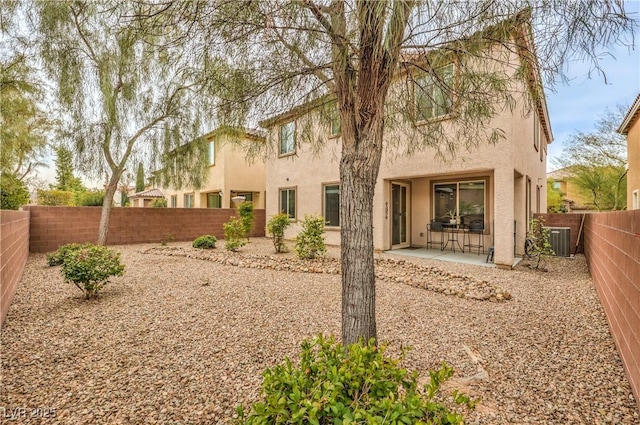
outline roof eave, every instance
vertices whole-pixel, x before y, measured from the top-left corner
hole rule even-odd
[[[617,132],[623,135],[627,135],[632,123],[637,119],[640,114],[640,93],[638,95],[627,113],[623,121],[619,127],[618,126]]]

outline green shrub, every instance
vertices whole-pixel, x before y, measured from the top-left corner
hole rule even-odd
[[[165,198],[156,198],[155,200],[154,198],[150,204],[151,207],[158,208],[166,208],[168,204],[167,203],[167,199]]]
[[[161,244],[162,246],[166,246],[169,242],[174,242],[175,240],[174,236],[170,233],[166,233],[165,237],[161,240]]]
[[[270,424],[397,424],[463,424],[463,416],[452,408],[440,402],[440,385],[452,376],[453,370],[444,363],[440,370],[430,372],[430,382],[422,389],[418,387],[418,373],[411,373],[399,365],[404,356],[404,350],[399,360],[385,356],[385,346],[376,347],[371,340],[368,344],[358,343],[345,347],[331,339],[318,336],[312,341],[303,341],[299,365],[295,366],[287,357],[284,363],[264,372],[261,400],[253,404],[246,415],[243,406],[238,407],[238,422],[245,425]],[[453,404],[473,408],[474,403],[466,395],[453,391]]]
[[[28,204],[30,199],[29,192],[25,184],[14,175],[7,173],[2,173],[0,176],[0,209],[18,210],[20,206]]]
[[[296,250],[298,257],[305,259],[312,259],[326,252],[326,245],[323,237],[325,221],[323,217],[306,215],[302,223],[302,229],[296,238]]]
[[[87,190],[89,191],[75,192],[75,204],[78,206],[102,206],[104,202],[105,194],[105,190]]]
[[[70,253],[86,247],[92,246],[92,243],[77,244],[79,243],[70,243],[72,244],[61,245],[56,251],[52,253],[47,256],[48,263],[51,267],[60,265],[64,263],[65,259]]]
[[[38,205],[55,206],[75,206],[75,196],[74,192],[70,191],[56,190],[37,190],[38,201]]]
[[[236,217],[232,217],[228,222],[223,224],[224,229],[225,241],[225,249],[236,252],[238,249],[246,244],[244,226],[241,219]]]
[[[530,229],[527,233],[527,236],[525,242],[525,257],[532,261],[532,267],[544,270],[543,261],[544,257],[555,255],[555,253],[550,242],[550,229],[544,226],[544,219],[540,217],[541,218],[535,218],[530,221]]]
[[[84,294],[87,299],[97,296],[99,292],[108,282],[109,277],[114,276],[122,276],[124,272],[124,266],[120,262],[120,253],[114,250],[102,246],[90,245],[69,252],[64,259],[61,270],[66,282],[73,282]]]
[[[194,248],[208,249],[212,249],[215,248],[215,245],[217,241],[216,237],[212,235],[204,235],[195,239],[192,244]]]
[[[246,201],[241,203],[238,207],[238,214],[240,215],[240,219],[242,223],[244,232],[244,236],[248,239],[253,226],[254,218],[254,211],[253,202]]]
[[[284,241],[284,233],[286,228],[290,226],[291,221],[289,216],[286,212],[274,215],[267,224],[267,229],[268,233],[272,236],[275,249],[277,253],[286,252],[286,247]]]

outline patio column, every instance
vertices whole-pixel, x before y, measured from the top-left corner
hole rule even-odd
[[[511,269],[514,262],[513,244],[514,222],[514,205],[515,199],[514,174],[514,170],[506,167],[494,169],[494,197],[495,203],[494,222],[494,226],[492,230],[494,233],[494,263],[500,268],[506,268]]]

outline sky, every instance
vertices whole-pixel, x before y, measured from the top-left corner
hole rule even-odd
[[[547,88],[546,92],[547,104],[554,139],[548,150],[547,170],[551,171],[559,167],[553,163],[553,159],[560,156],[565,142],[569,135],[578,131],[589,132],[595,129],[594,124],[607,108],[612,110],[619,104],[629,107],[640,92],[640,49],[630,52],[624,48],[608,49],[616,57],[607,59],[601,63],[606,76],[593,74],[589,79],[588,75],[589,67],[583,63],[575,63],[570,65],[567,72],[571,79],[568,85],[559,85],[554,88],[555,92]]]

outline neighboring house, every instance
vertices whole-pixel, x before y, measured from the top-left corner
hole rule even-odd
[[[546,212],[546,163],[547,145],[552,142],[552,135],[544,96],[537,96],[532,113],[526,113],[525,97],[531,94],[529,87],[514,78],[513,88],[518,91],[515,109],[503,108],[489,125],[503,130],[505,138],[494,144],[486,144],[469,153],[460,147],[454,162],[436,160],[436,150],[429,148],[409,156],[393,152],[392,141],[401,139],[413,128],[387,129],[385,135],[385,147],[374,196],[374,248],[378,251],[411,246],[425,246],[427,242],[427,226],[433,219],[443,221],[449,210],[454,210],[466,224],[472,220],[483,222],[485,247],[495,245],[495,263],[501,267],[513,267],[515,254],[523,253],[527,226],[534,212]],[[314,116],[319,108],[313,102],[261,122],[279,150],[267,158],[267,219],[279,212],[287,212],[296,220],[303,219],[305,214],[320,214],[326,219],[326,243],[340,245],[339,198],[340,189],[339,162],[341,148],[340,123],[332,119],[319,122]],[[427,120],[446,120],[449,112],[436,108],[425,99],[416,97],[414,101],[419,113]],[[301,228],[296,221],[286,234],[287,239],[293,237]],[[321,138],[325,146],[319,150],[314,142]],[[514,62],[520,60],[516,52],[511,52]],[[530,78],[540,81],[536,71]],[[403,84],[402,80],[392,84]]]
[[[627,209],[640,209],[640,115],[640,93],[630,108],[617,131],[627,137],[627,165],[628,169],[627,176]]]
[[[166,198],[162,191],[156,188],[152,188],[154,189],[150,189],[135,193],[129,196],[130,204],[131,207],[150,207],[152,202],[157,199],[166,199]]]
[[[247,160],[246,144],[264,144],[265,138],[259,132],[252,130],[237,131],[229,128],[219,128],[204,136],[207,140],[208,145],[207,154],[208,167],[207,178],[202,188],[198,189],[190,188],[183,188],[179,189],[167,188],[162,189],[168,199],[168,207],[173,208],[179,207],[188,208],[230,208],[234,207],[232,199],[238,196],[244,196],[245,200],[253,202],[254,208],[265,209],[265,165],[260,159],[250,164]]]
[[[547,173],[547,179],[551,180],[554,189],[557,189],[564,194],[564,201],[567,208],[567,212],[578,212],[583,213],[593,211],[594,213],[597,209],[589,198],[583,195],[581,191],[572,180],[573,175],[569,166]]]

